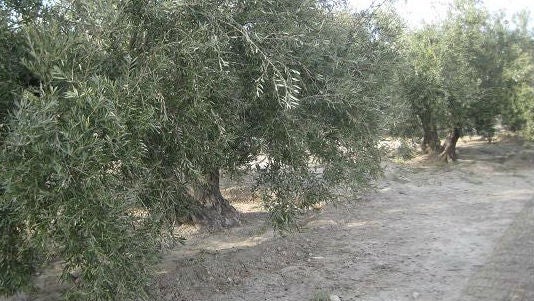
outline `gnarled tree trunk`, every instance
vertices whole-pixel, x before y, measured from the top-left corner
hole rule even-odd
[[[205,181],[204,183],[193,188],[191,192],[191,196],[198,204],[198,206],[192,214],[192,219],[194,223],[218,227],[229,227],[239,224],[239,215],[237,211],[222,195],[220,189],[220,173],[218,169],[214,169],[206,175]]]
[[[424,129],[424,135],[422,145],[421,145],[423,153],[428,154],[434,154],[439,152],[441,147],[440,142],[437,131],[435,128]]]
[[[457,161],[456,146],[457,142],[460,136],[460,129],[458,128],[454,128],[448,135],[446,139],[442,148],[442,151],[440,155],[440,159],[446,162],[450,159],[449,158],[453,161]]]
[[[431,120],[430,114],[423,114],[419,115],[421,122],[423,130],[423,141],[421,146],[423,153],[428,154],[436,154],[440,152],[441,146],[440,141],[435,123]]]

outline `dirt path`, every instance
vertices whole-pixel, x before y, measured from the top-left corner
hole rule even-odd
[[[378,181],[376,190],[360,199],[325,208],[308,216],[301,231],[284,237],[274,233],[266,222],[266,213],[254,202],[237,202],[236,206],[243,212],[243,226],[214,234],[181,229],[188,239],[186,245],[167,254],[158,268],[154,300],[192,301],[327,300],[332,293],[341,300],[392,301],[422,300],[489,301],[493,300],[534,301],[534,147],[512,143],[486,144],[479,141],[459,144],[460,162],[443,166],[427,165],[415,162],[408,164],[387,164],[384,180]],[[39,279],[40,293],[34,299],[22,295],[9,300],[55,300],[59,297],[56,278]],[[233,195],[234,190],[230,188],[225,191]]]
[[[534,300],[534,222],[534,151],[511,144],[472,143],[460,145],[461,162],[449,166],[399,165],[388,165],[385,179],[379,182],[377,191],[369,194],[362,200],[344,203],[336,207],[329,207],[309,218],[302,231],[285,237],[276,236],[262,223],[262,212],[249,213],[244,226],[214,235],[192,235],[188,245],[167,256],[161,268],[157,291],[157,299],[168,300],[320,300],[319,296],[333,294],[345,300]],[[240,204],[250,210],[252,204]]]

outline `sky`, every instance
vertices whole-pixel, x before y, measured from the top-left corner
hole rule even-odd
[[[448,6],[454,0],[397,0],[395,4],[394,4],[401,16],[403,16],[407,21],[410,27],[415,28],[425,23],[432,23],[445,17]],[[534,17],[534,0],[484,0],[482,1],[490,12],[497,12],[503,10],[509,18],[515,13],[523,9],[527,9],[531,11],[531,17]],[[385,0],[349,0],[350,5],[357,9],[366,9],[373,3],[380,3]]]

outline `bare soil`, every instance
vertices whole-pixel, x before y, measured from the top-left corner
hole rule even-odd
[[[260,204],[243,192],[243,187],[227,184],[226,195],[232,198],[242,217],[242,225],[228,230],[212,233],[192,227],[182,227],[178,232],[187,238],[186,244],[169,252],[158,267],[159,272],[154,287],[154,300],[258,301],[263,300],[322,300],[320,296],[336,295],[341,300],[466,300],[472,283],[489,264],[504,238],[514,241],[507,231],[532,204],[534,197],[534,146],[513,140],[489,144],[483,141],[460,139],[458,146],[459,162],[439,165],[420,158],[401,163],[385,162],[385,177],[376,183],[376,189],[357,199],[346,200],[336,205],[326,205],[320,210],[312,212],[303,219],[300,231],[283,235],[273,231]],[[518,264],[527,271],[521,275],[523,298],[494,299],[490,296],[483,300],[530,300],[523,296],[534,296],[534,267]],[[40,279],[42,292],[33,300],[54,300],[59,296],[54,289],[53,280]],[[534,245],[527,242],[513,246],[517,249],[526,248],[514,262],[532,264],[529,254],[534,258]],[[519,283],[512,273],[498,281]],[[33,298],[18,296],[20,300]]]

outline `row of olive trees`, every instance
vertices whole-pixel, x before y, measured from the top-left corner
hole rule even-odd
[[[413,128],[420,128],[423,138],[421,146],[424,152],[438,154],[443,159],[456,159],[456,142],[462,133],[474,131],[491,139],[495,131],[495,127],[499,117],[503,124],[514,130],[524,129],[527,137],[531,127],[533,99],[532,95],[533,81],[532,65],[534,61],[532,54],[533,36],[528,30],[528,15],[517,15],[516,28],[511,27],[502,15],[492,16],[476,1],[467,0],[455,2],[450,11],[447,20],[439,24],[429,25],[421,29],[407,34],[405,38],[405,46],[400,53],[406,60],[399,76],[399,98],[404,101],[409,112],[407,126],[409,135],[413,135]],[[444,136],[444,144],[440,142]]]
[[[380,155],[376,144],[382,131],[423,136],[423,149],[455,160],[455,143],[463,131],[474,129],[490,137],[497,117],[513,129],[534,133],[533,42],[526,16],[519,17],[515,29],[479,8],[475,1],[457,1],[446,22],[403,35],[395,14],[375,11],[348,13],[338,1],[291,0],[239,1],[69,0],[46,2],[48,7],[37,1],[8,1],[0,5],[0,218],[0,293],[9,294],[30,288],[33,274],[55,260],[64,262],[61,278],[67,286],[67,299],[131,299],[147,297],[151,268],[167,243],[175,223],[193,222],[226,227],[240,222],[237,212],[220,193],[219,180],[221,171],[232,176],[249,173],[259,156],[267,160],[254,174],[257,190],[277,227],[290,227],[299,213],[320,201],[336,199],[335,191],[358,190],[380,173]],[[77,275],[75,285],[69,285],[72,274]]]
[[[529,13],[523,12],[514,17],[513,24],[514,28],[508,31],[506,35],[503,35],[503,41],[507,46],[506,59],[506,63],[503,67],[503,78],[506,88],[504,91],[503,123],[511,130],[520,132],[528,139],[534,139],[534,32],[529,22],[531,17]]]
[[[190,221],[225,226],[238,222],[237,212],[221,195],[219,185],[220,171],[235,175],[246,171],[260,155],[267,158],[267,165],[257,172],[257,189],[277,226],[289,227],[298,213],[317,202],[336,198],[332,186],[359,189],[380,172],[377,142],[397,60],[395,56],[396,19],[372,12],[348,13],[334,1],[290,0],[244,1],[63,0],[41,3],[13,1],[2,5],[1,51],[8,67],[1,70],[0,203],[0,293],[7,294],[31,288],[33,274],[55,260],[63,261],[62,281],[67,285],[66,297],[75,300],[121,300],[147,297],[151,269],[172,231],[173,223]],[[321,165],[321,174],[310,167]],[[76,275],[75,284],[70,285],[71,275]]]

